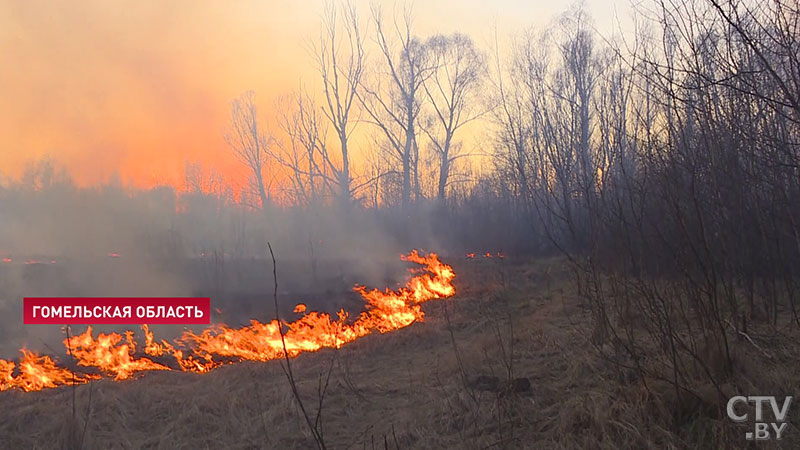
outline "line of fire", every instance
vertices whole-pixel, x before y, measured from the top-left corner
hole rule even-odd
[[[448,298],[456,294],[452,282],[455,274],[450,266],[443,264],[435,253],[424,255],[414,251],[407,255],[401,255],[403,260],[422,265],[424,273],[414,275],[398,290],[369,290],[363,285],[354,288],[365,301],[366,310],[351,322],[345,310],[340,310],[335,319],[324,313],[306,311],[305,305],[299,303],[294,310],[303,316],[292,322],[279,324],[278,319],[265,324],[253,320],[249,326],[234,329],[218,323],[198,333],[187,332],[174,343],[156,339],[146,323],[141,327],[145,338],[144,343],[137,343],[131,330],[124,333],[98,334],[95,339],[90,325],[83,334],[67,337],[63,343],[69,354],[79,366],[96,368],[100,373],[76,373],[56,364],[50,356],[23,349],[18,363],[0,359],[0,391],[17,387],[24,391],[33,391],[65,385],[88,382],[103,375],[111,376],[116,380],[124,380],[139,372],[158,370],[179,370],[205,373],[223,364],[239,360],[266,361],[318,350],[322,348],[338,348],[354,340],[374,332],[385,333],[405,327],[425,317],[420,304],[432,299]],[[174,358],[172,364],[157,362],[147,357],[136,355],[137,344],[145,356],[154,357],[170,356]]]

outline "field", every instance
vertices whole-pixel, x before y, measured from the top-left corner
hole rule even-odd
[[[291,359],[291,367],[308,416],[328,449],[551,448],[743,448],[745,427],[736,426],[723,417],[725,406],[713,398],[680,398],[685,415],[675,418],[675,397],[668,385],[651,380],[646,388],[618,364],[598,356],[592,343],[589,312],[574,289],[566,262],[557,259],[528,262],[495,259],[468,260],[455,264],[457,296],[425,304],[426,320],[389,334],[367,336],[338,350],[325,350]],[[285,375],[285,361],[231,364],[206,374],[152,372],[120,383],[105,379],[85,385],[25,393],[16,390],[0,393],[0,449],[84,448],[89,449],[210,449],[313,448],[316,444]],[[792,449],[797,427],[795,418],[780,444]],[[792,374],[770,370],[785,377],[771,380],[794,390]]]

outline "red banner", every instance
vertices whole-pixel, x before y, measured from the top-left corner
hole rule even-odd
[[[188,297],[25,297],[23,301],[24,317],[24,324],[210,324],[210,298]]]

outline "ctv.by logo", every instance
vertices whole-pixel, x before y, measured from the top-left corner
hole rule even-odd
[[[755,426],[753,432],[747,432],[745,436],[747,440],[768,440],[772,438],[773,430],[775,439],[780,440],[787,425],[786,421],[790,405],[792,401],[792,396],[786,396],[780,409],[777,401],[774,396],[735,396],[730,398],[727,404],[727,414],[729,418],[735,422],[745,422],[748,418],[748,413],[739,414],[737,412],[737,404],[742,403],[753,403],[755,406]],[[774,422],[764,422],[764,404],[770,404]],[[739,407],[738,411],[742,411]]]

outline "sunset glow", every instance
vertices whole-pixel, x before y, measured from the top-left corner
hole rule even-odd
[[[0,6],[0,47],[7,70],[0,71],[0,176],[19,177],[30,162],[47,156],[66,169],[79,186],[96,185],[118,175],[125,183],[145,188],[165,184],[183,188],[186,162],[214,168],[235,189],[247,182],[247,169],[232,156],[223,136],[228,122],[231,101],[245,91],[255,90],[262,119],[277,132],[277,106],[282,98],[301,85],[314,87],[318,82],[310,47],[318,37],[324,2],[247,1],[231,3],[207,2],[135,2],[124,7],[96,0],[77,4],[69,2],[3,2]],[[499,34],[505,40],[513,29],[521,30],[531,24],[546,24],[542,18],[557,15],[561,9],[545,2],[500,2],[491,5],[475,0],[461,2],[448,0],[415,5],[415,26],[422,36],[433,32],[470,32],[481,45],[493,42],[494,24],[491,17],[504,24]],[[588,5],[598,11],[598,22],[608,22],[607,7]],[[366,19],[370,10],[369,1],[355,2]],[[363,151],[357,148],[352,162],[357,167],[363,159]],[[359,148],[372,143],[363,138]]]

